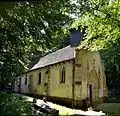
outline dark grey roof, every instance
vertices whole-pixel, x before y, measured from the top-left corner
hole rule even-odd
[[[41,58],[40,59],[37,64],[36,64],[29,70],[32,70],[43,67],[54,64],[60,62],[72,59],[75,57],[75,47],[71,47],[70,45],[66,47],[58,50],[45,56]]]

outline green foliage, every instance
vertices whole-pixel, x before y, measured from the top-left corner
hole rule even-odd
[[[16,97],[16,96],[4,93],[0,93],[0,116],[9,115],[32,115],[32,111],[33,113],[32,109],[32,105],[26,101],[24,100],[19,100],[19,97]]]
[[[22,74],[21,73],[27,70],[27,67],[29,63],[30,62],[41,56],[47,51],[51,49],[55,50],[58,46],[58,43],[64,38],[65,32],[66,34],[65,28],[69,26],[72,21],[70,17],[65,14],[69,11],[72,11],[72,5],[71,5],[69,0],[65,0],[65,1],[62,0],[58,1],[54,0],[50,0],[46,1],[42,0],[42,1],[35,3],[37,2],[30,2],[32,3],[25,2],[17,3],[12,9],[6,10],[6,14],[5,15],[1,15],[0,20],[0,73],[2,84],[0,84],[3,88],[7,85],[5,84],[11,82],[12,78],[10,77],[14,77],[18,74]]]
[[[95,110],[101,111],[100,110],[106,113],[106,116],[119,116],[120,112],[119,107],[120,109],[120,103],[103,103],[105,104],[100,104],[96,106],[95,105]]]
[[[87,26],[86,33],[86,37],[83,39],[82,44],[81,46],[87,49],[94,51],[100,51],[102,55],[102,57],[104,61],[107,77],[107,84],[109,89],[114,89],[114,95],[117,96],[120,94],[120,90],[119,87],[120,81],[119,77],[120,73],[120,1],[118,0],[112,0],[114,1],[108,0],[83,0],[78,2],[79,12],[80,10],[81,14],[80,20],[76,21],[75,20],[74,26],[82,25],[80,26],[82,27]]]
[[[88,26],[86,27],[88,27],[86,31],[87,32],[87,36],[85,38],[85,42],[84,40],[85,46],[85,47],[94,51],[99,50],[107,50],[117,45],[118,45],[120,36],[120,24],[119,26],[120,20],[120,11],[119,6],[120,8],[120,2],[115,1],[112,3],[106,3],[106,1],[102,0],[102,5],[97,3],[97,1],[93,1],[95,2],[94,5],[90,6],[92,5],[87,4],[87,7],[91,9],[89,10],[85,9],[84,8],[84,13],[81,17],[79,23],[78,20],[76,25]],[[90,3],[93,2],[92,0],[89,0]],[[98,0],[99,2],[100,3],[101,0]],[[86,13],[85,11],[86,10]]]

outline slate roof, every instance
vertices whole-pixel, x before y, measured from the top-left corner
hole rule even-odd
[[[58,50],[45,56],[41,58],[40,59],[30,70],[32,70],[43,67],[57,63],[68,60],[73,59],[75,56],[75,47],[71,47],[70,45],[66,47]]]

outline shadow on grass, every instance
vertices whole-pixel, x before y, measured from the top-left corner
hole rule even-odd
[[[102,103],[104,104],[100,104],[95,107],[95,110],[101,110],[107,114],[107,116],[120,116],[120,103]]]

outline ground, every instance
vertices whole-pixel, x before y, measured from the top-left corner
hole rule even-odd
[[[101,112],[91,111],[85,111],[79,110],[68,108],[67,107],[52,103],[53,102],[48,102],[49,106],[51,106],[51,108],[56,108],[54,109],[59,110],[59,115],[71,115],[76,114],[87,115],[88,116],[89,113],[89,115],[92,114],[93,115],[94,113],[94,116],[97,115],[98,116],[102,116],[100,114],[106,115],[105,114]],[[21,95],[24,97],[28,99],[28,101],[33,101],[33,98],[28,96],[25,96]],[[40,102],[44,102],[42,100],[38,99],[37,98],[37,103],[38,105],[42,103]],[[18,93],[18,95],[19,95],[19,94]]]
[[[106,114],[110,114],[107,116],[120,116],[120,103],[103,103],[105,104],[101,104],[95,107],[97,108],[94,109],[103,110],[101,111],[108,113]]]

